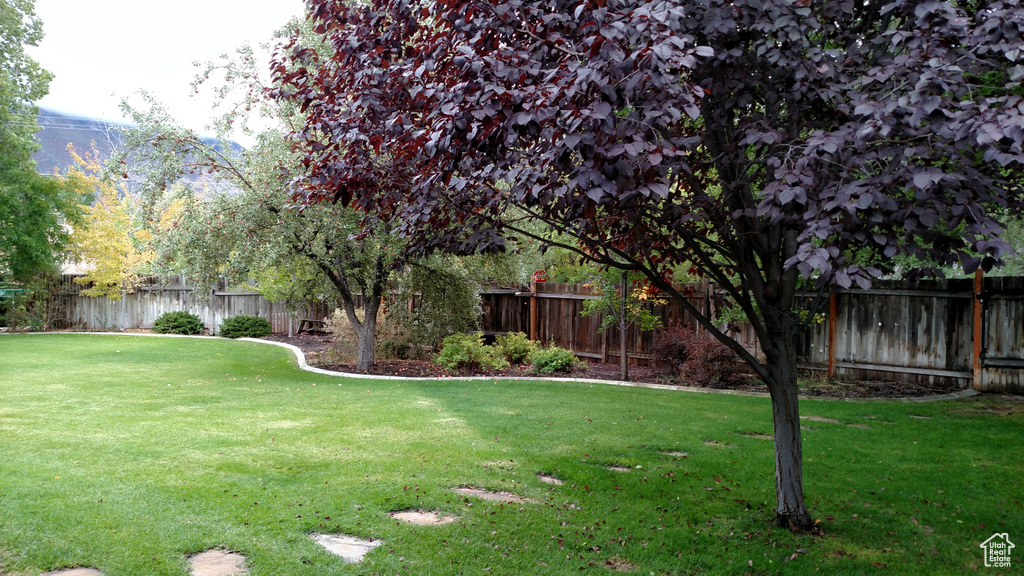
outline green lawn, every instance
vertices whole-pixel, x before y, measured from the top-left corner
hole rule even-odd
[[[63,567],[92,566],[108,575],[187,575],[187,556],[216,547],[244,553],[252,575],[387,574],[606,574],[620,566],[638,574],[947,574],[1007,572],[983,567],[980,543],[996,532],[1008,532],[1024,559],[1024,420],[1021,403],[1011,416],[993,399],[930,403],[804,401],[801,413],[840,420],[842,424],[804,421],[807,504],[824,529],[824,537],[796,536],[768,525],[775,504],[772,441],[749,435],[771,432],[769,400],[587,384],[514,381],[377,381],[334,378],[301,372],[288,350],[252,343],[216,340],[67,334],[0,336],[0,574],[31,575]],[[314,533],[343,533],[385,541],[359,565],[347,565],[311,541]],[[448,526],[416,527],[390,518],[388,512],[411,509],[438,510],[459,518]],[[514,492],[540,503],[502,504],[458,496],[449,488],[466,485]],[[563,486],[546,485],[536,477],[541,471],[565,479]],[[609,465],[632,467],[629,473],[609,471]],[[668,451],[686,451],[687,458],[664,455]]]

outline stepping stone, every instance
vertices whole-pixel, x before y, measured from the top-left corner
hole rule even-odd
[[[669,451],[667,452],[663,452],[664,455],[672,457],[681,458],[686,458],[690,455],[686,452],[678,451]]]
[[[329,552],[338,556],[348,563],[359,563],[370,550],[382,544],[381,540],[364,540],[353,536],[343,535],[329,535],[319,534],[312,536],[313,540]]]
[[[103,576],[103,573],[95,569],[89,568],[75,568],[71,569],[61,570],[43,573],[41,576]]]
[[[909,417],[913,418],[918,419],[931,419],[931,417],[919,415],[912,415]]]
[[[734,445],[730,443],[722,443],[717,441],[711,440],[704,440],[704,444],[709,446],[724,447],[730,447]]]
[[[448,524],[455,521],[457,517],[451,516],[444,516],[438,511],[417,511],[411,510],[409,511],[399,511],[388,513],[392,518],[413,524],[423,526]]]
[[[853,427],[864,429],[870,429],[870,427],[866,425],[862,424],[852,423],[851,424],[847,424],[848,426]]]
[[[470,496],[486,500],[510,503],[537,503],[537,501],[532,499],[523,497],[507,492],[496,492],[470,487],[452,488],[456,493],[467,496]]]
[[[630,472],[633,470],[629,467],[617,466],[607,466],[607,470],[615,472],[626,473]]]
[[[746,437],[759,439],[763,439],[772,440],[773,438],[771,435],[759,433],[742,433],[741,435]]]
[[[564,481],[556,477],[543,474],[538,474],[537,477],[542,483],[554,485],[563,485]]]
[[[801,416],[800,419],[807,420],[815,422],[823,422],[828,423],[841,424],[841,422],[837,420],[829,418],[814,416]]]
[[[227,576],[242,575],[247,573],[245,566],[246,556],[237,553],[220,550],[211,550],[193,556],[190,560],[191,576]]]

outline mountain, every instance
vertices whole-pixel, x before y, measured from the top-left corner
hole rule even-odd
[[[108,159],[114,148],[122,143],[121,131],[129,125],[91,118],[74,116],[46,109],[40,108],[38,118],[40,130],[36,133],[42,147],[33,157],[37,163],[37,169],[40,173],[51,174],[57,169],[62,171],[75,164],[67,148],[70,142],[79,154],[91,151],[94,142],[101,160]]]
[[[42,147],[33,157],[37,163],[37,169],[40,173],[52,174],[55,169],[63,171],[75,163],[67,149],[69,143],[73,145],[77,153],[82,154],[91,151],[94,144],[98,152],[100,161],[105,161],[123,141],[121,131],[132,126],[128,124],[66,114],[40,107],[38,117],[39,131],[36,133]],[[242,151],[244,147],[232,141],[232,147],[236,153]],[[204,138],[204,142],[211,145],[218,145],[216,138]],[[185,178],[190,181],[194,178]]]

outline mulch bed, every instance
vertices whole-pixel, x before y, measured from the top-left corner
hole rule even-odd
[[[895,398],[928,396],[955,392],[956,388],[897,382],[843,382],[807,386],[800,391],[803,395],[811,396],[841,398]],[[378,360],[368,374],[413,377],[447,377],[488,376],[524,377],[533,376],[528,367],[511,367],[502,371],[483,372],[467,369],[452,371],[441,369],[428,360]],[[333,339],[330,335],[304,333],[299,335],[274,334],[264,339],[290,344],[299,348],[306,354],[307,363],[322,369],[359,374],[354,365],[332,362],[328,351]],[[694,386],[681,380],[666,368],[629,366],[629,381],[681,386]],[[553,376],[621,381],[619,364],[588,362],[586,368],[578,368],[570,374],[559,374]],[[720,382],[705,387],[715,389],[725,389],[767,393],[767,388],[748,373],[741,374],[727,382]]]

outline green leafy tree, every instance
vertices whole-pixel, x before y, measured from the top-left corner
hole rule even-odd
[[[649,331],[661,326],[661,319],[652,312],[651,305],[664,304],[665,300],[658,298],[657,293],[642,274],[609,268],[591,275],[587,280],[586,284],[597,298],[584,302],[582,313],[584,317],[596,314],[605,314],[600,327],[604,331],[614,326],[618,328],[620,336],[620,377],[624,380],[628,380],[627,333],[629,328],[634,326],[640,330]]]
[[[282,175],[303,170],[285,135],[302,118],[298,110],[263,98],[264,90],[251,50],[243,46],[234,57],[206,67],[195,85],[213,82],[224,113],[215,125],[221,135],[215,142],[177,124],[160,104],[148,97],[148,110],[125,109],[137,127],[125,131],[125,150],[113,156],[108,169],[141,181],[145,207],[154,225],[155,263],[160,269],[186,275],[206,293],[224,277],[232,285],[254,284],[269,299],[298,305],[313,301],[337,302],[358,336],[357,370],[368,370],[374,363],[378,313],[390,281],[405,261],[402,244],[387,221],[367,226],[353,208],[324,203],[301,210],[293,205],[291,193]],[[224,136],[234,127],[247,131],[257,140],[249,150],[241,150]],[[249,128],[253,116],[272,122],[272,127]]]
[[[62,181],[38,174],[32,155],[39,147],[35,135],[38,130],[35,102],[46,94],[52,76],[25,53],[25,46],[37,46],[43,35],[41,22],[34,13],[33,3],[28,0],[6,0],[0,4],[0,274],[22,283],[28,282],[34,275],[54,274],[70,242],[68,225],[76,223],[80,216],[79,197],[83,191]]]

